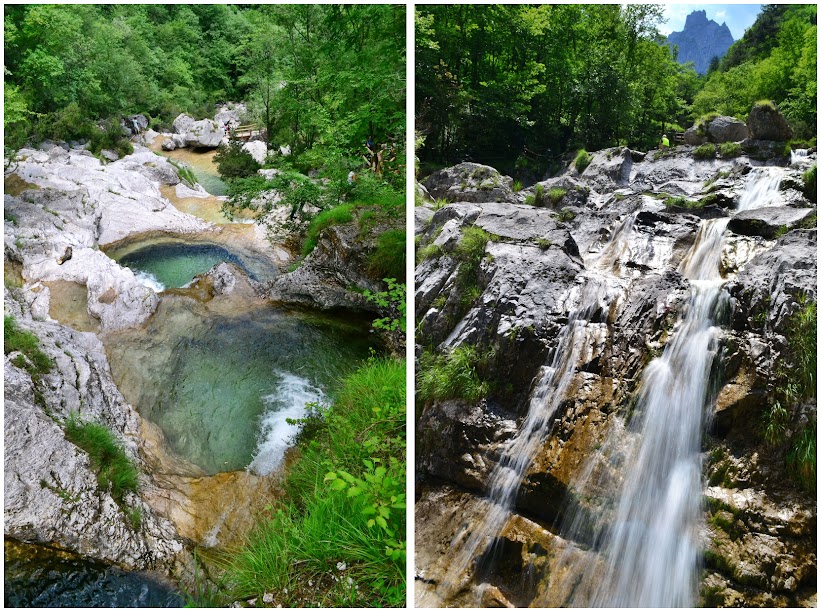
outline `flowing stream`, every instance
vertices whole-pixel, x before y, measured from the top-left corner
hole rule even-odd
[[[578,305],[569,315],[568,321],[558,334],[556,347],[548,364],[542,367],[530,399],[526,415],[516,434],[502,450],[499,462],[491,475],[487,494],[482,500],[477,519],[469,526],[470,532],[464,531],[456,535],[452,544],[445,575],[440,581],[436,591],[427,592],[420,601],[421,607],[432,607],[451,598],[471,580],[471,565],[480,553],[488,549],[506,524],[513,506],[518,489],[526,472],[548,433],[557,409],[572,381],[583,353],[589,345],[588,337],[598,332],[597,320],[608,313],[611,304],[621,293],[613,289],[614,283],[602,279],[603,275],[610,278],[619,256],[627,247],[626,238],[635,220],[635,215],[629,215],[614,231],[608,243],[593,260],[584,274],[577,301]],[[481,597],[482,586],[475,595]]]
[[[698,531],[701,518],[702,468],[700,454],[703,425],[711,407],[711,373],[719,350],[720,318],[727,305],[719,265],[728,218],[703,220],[693,245],[678,269],[691,282],[690,298],[662,355],[644,369],[637,402],[625,428],[613,427],[603,447],[603,456],[620,454],[625,471],[613,515],[593,538],[604,562],[600,571],[588,571],[594,565],[588,557],[564,558],[571,569],[566,573],[584,585],[573,590],[572,605],[602,607],[690,607],[695,606],[699,565]],[[749,175],[737,210],[747,210],[778,204],[781,168],[756,168]],[[562,531],[564,538],[578,540],[582,527],[590,523],[574,515]],[[576,490],[587,490],[593,469],[588,467],[574,484]],[[624,437],[630,438],[625,450]],[[591,463],[602,460],[596,456]]]
[[[569,508],[561,532],[566,541],[592,542],[596,553],[580,554],[575,546],[568,547],[558,563],[565,570],[549,578],[559,584],[550,590],[563,594],[556,604],[603,607],[692,607],[695,603],[700,553],[697,540],[701,509],[701,434],[711,398],[711,374],[719,348],[720,317],[727,305],[719,270],[724,233],[730,218],[703,220],[694,243],[680,264],[679,272],[690,281],[691,294],[663,354],[646,366],[636,404],[626,425],[612,427],[601,449],[580,469],[570,489],[582,494],[602,488],[595,466],[604,460],[623,468],[614,500],[603,503],[602,515],[593,523],[586,513]],[[622,280],[619,261],[629,248],[628,239],[636,214],[628,216],[614,232],[608,244],[586,264],[576,309],[570,313],[548,365],[544,366],[532,393],[527,413],[515,436],[505,445],[475,519],[453,538],[444,573],[436,588],[423,594],[419,604],[426,608],[449,602],[476,578],[479,558],[492,558],[492,545],[506,525],[524,475],[550,431],[556,413],[598,328],[597,324],[620,297]],[[737,210],[779,205],[779,185],[783,169],[761,167],[750,172]],[[486,583],[471,591],[477,606]]]

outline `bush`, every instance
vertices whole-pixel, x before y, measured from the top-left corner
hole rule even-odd
[[[817,203],[817,164],[813,164],[813,166],[803,174],[804,188],[804,193],[808,200],[814,203]]]
[[[98,485],[104,490],[110,490],[112,496],[118,504],[122,504],[126,494],[130,492],[136,492],[138,488],[138,477],[137,470],[130,458],[126,455],[120,444],[114,435],[108,428],[101,424],[80,421],[76,414],[71,414],[65,424],[65,435],[68,440],[86,452],[89,456],[92,467],[97,473]]]
[[[575,219],[576,215],[573,211],[567,208],[564,208],[558,213],[556,217],[558,221],[563,222],[567,222],[571,221]]]
[[[584,171],[590,164],[592,160],[592,156],[584,149],[581,149],[577,154],[574,160],[574,165],[579,174],[582,174]]]
[[[4,354],[20,351],[26,359],[18,359],[14,364],[25,369],[34,377],[38,377],[49,372],[54,365],[52,360],[46,353],[41,350],[39,340],[36,335],[31,332],[19,328],[15,319],[10,316],[4,316]]]
[[[96,155],[105,149],[114,151],[121,157],[133,153],[133,145],[130,143],[127,135],[118,121],[114,119],[107,119],[103,125],[103,129],[94,128],[89,139],[89,150]]]
[[[346,223],[353,221],[353,216],[352,212],[354,208],[352,204],[345,204],[320,212],[311,222],[307,232],[305,242],[303,248],[303,256],[310,254],[316,246],[320,233],[325,229],[329,227]]]
[[[405,268],[406,262],[405,252],[406,232],[402,230],[389,230],[378,236],[376,248],[369,258],[369,270],[375,277],[380,279],[388,277],[404,281],[406,274]]]
[[[218,147],[213,159],[219,173],[223,179],[230,179],[248,177],[256,174],[261,167],[248,152],[242,149],[243,143],[237,140],[231,140],[228,146],[222,145]]]
[[[716,148],[714,144],[710,143],[706,143],[694,149],[693,156],[696,159],[713,159],[716,155]]]
[[[668,208],[681,208],[692,209],[701,208],[708,198],[701,201],[691,201],[682,196],[671,196],[666,198],[663,203]]]
[[[726,142],[720,144],[719,149],[720,154],[722,158],[732,158],[740,156],[742,153],[742,148],[740,144],[735,142]]]
[[[417,398],[425,403],[450,399],[462,399],[473,403],[486,396],[489,390],[488,383],[480,379],[476,371],[476,365],[478,361],[477,348],[470,346],[462,345],[443,355],[437,355],[430,353],[424,353],[420,359],[419,368],[417,375]]]

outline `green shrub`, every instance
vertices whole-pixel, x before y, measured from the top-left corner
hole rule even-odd
[[[290,466],[285,482],[286,495],[261,518],[243,548],[229,555],[226,576],[233,598],[244,598],[272,591],[283,605],[319,606],[394,607],[405,604],[405,482],[406,478],[405,409],[405,361],[373,358],[345,379],[332,406],[320,409],[309,420],[300,420],[299,455]]]
[[[670,196],[665,198],[664,202],[665,207],[670,208],[676,207],[681,208],[694,209],[702,207],[703,203],[706,199],[701,201],[692,201],[682,196]]]
[[[512,189],[514,192],[518,192],[522,190],[523,186],[522,182],[519,180],[515,180],[512,185]]]
[[[740,156],[743,152],[740,144],[735,142],[726,142],[720,144],[719,149],[720,154],[722,158],[732,158]]]
[[[192,187],[198,183],[198,180],[192,169],[187,166],[172,159],[167,160],[174,166],[180,179],[186,182]]]
[[[536,241],[537,246],[542,250],[547,250],[551,245],[552,247],[552,243],[549,239],[543,238],[538,238]]]
[[[538,207],[543,207],[545,203],[544,199],[545,197],[545,192],[544,185],[538,184],[534,187],[533,204]]]
[[[462,235],[454,250],[454,254],[461,260],[465,262],[480,261],[483,255],[487,244],[491,240],[491,235],[483,229],[474,226],[466,228],[462,231]]]
[[[694,149],[693,156],[696,159],[713,159],[716,155],[716,148],[714,144],[710,143],[706,143]]]
[[[535,206],[535,196],[533,195],[527,195],[525,199],[524,204],[531,206]]]
[[[98,154],[105,149],[114,151],[121,157],[133,153],[133,147],[119,122],[114,119],[109,119],[104,122],[103,129],[94,127],[89,139],[89,149],[93,154]]]
[[[218,172],[223,179],[230,179],[246,177],[255,175],[261,166],[248,152],[242,149],[243,143],[237,140],[231,140],[228,146],[222,144],[218,147],[213,159],[217,167]]]
[[[700,136],[707,136],[707,129],[710,123],[716,118],[720,116],[720,114],[716,112],[712,112],[698,118],[694,124],[696,127],[696,133]]]
[[[564,197],[567,193],[567,190],[559,187],[555,187],[548,190],[547,197],[551,204],[551,205],[556,206]]]
[[[765,99],[756,101],[753,105],[753,108],[767,108],[771,110],[777,110],[776,104],[771,100]]]
[[[813,164],[812,167],[803,173],[804,189],[804,193],[808,200],[814,203],[817,203],[817,164]]]
[[[578,150],[578,152],[574,160],[574,165],[579,174],[582,174],[592,161],[592,156],[584,149]]]
[[[416,254],[416,258],[418,264],[425,260],[434,257],[440,256],[443,252],[440,246],[432,243],[417,249]]]
[[[138,475],[137,470],[130,458],[126,455],[119,442],[112,432],[102,424],[81,421],[76,414],[71,414],[65,423],[65,434],[67,439],[89,455],[92,468],[96,471],[99,486],[104,490],[110,490],[112,496],[118,504],[122,504],[126,494],[130,492],[136,492],[138,488]]]
[[[353,221],[353,216],[352,212],[354,208],[352,204],[344,204],[339,206],[320,212],[311,222],[307,232],[305,242],[303,248],[303,255],[306,256],[313,251],[318,241],[319,236],[323,230],[329,227],[346,223]]]
[[[369,271],[379,279],[389,277],[404,281],[406,274],[405,268],[406,262],[405,252],[406,232],[402,230],[389,230],[378,236],[376,248],[369,258]]]
[[[575,219],[576,215],[573,211],[568,208],[563,208],[556,216],[557,220],[561,222],[567,222],[571,221]]]
[[[4,316],[4,354],[19,351],[26,357],[22,358],[18,357],[14,362],[16,366],[25,369],[34,377],[38,377],[49,372],[54,365],[52,360],[40,347],[40,342],[36,335],[31,332],[19,328],[15,319],[11,316]]]
[[[476,371],[476,365],[478,361],[478,353],[475,347],[462,345],[443,355],[437,355],[425,352],[420,359],[417,375],[417,397],[424,403],[441,400],[452,399],[462,399],[473,403],[486,396],[489,390],[489,386],[487,382],[481,380]]]
[[[817,430],[816,422],[812,421],[795,436],[792,447],[787,455],[787,464],[788,472],[793,479],[797,481],[802,488],[809,492],[814,492],[816,488],[817,454],[816,448]]]

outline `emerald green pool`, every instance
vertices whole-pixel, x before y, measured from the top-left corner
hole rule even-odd
[[[210,312],[207,307],[187,297],[166,295],[145,330],[132,330],[107,337],[105,342],[115,380],[128,401],[138,408],[143,416],[163,429],[173,451],[202,468],[208,474],[247,468],[264,475],[278,467],[297,428],[285,420],[299,418],[306,413],[306,404],[327,401],[329,391],[367,355],[372,342],[364,322],[346,323],[315,315],[288,311],[262,304],[227,314]]]

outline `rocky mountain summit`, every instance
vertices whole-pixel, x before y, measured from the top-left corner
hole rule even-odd
[[[721,59],[734,42],[731,32],[725,23],[719,24],[712,20],[707,20],[706,11],[694,11],[687,16],[684,29],[680,32],[673,32],[666,38],[669,46],[677,46],[679,50],[678,59],[679,63],[694,62],[696,71],[700,74],[705,74],[713,57]]]
[[[789,355],[795,318],[805,303],[816,301],[816,208],[803,195],[802,171],[762,145],[756,156],[695,159],[693,146],[644,153],[618,148],[598,151],[582,172],[572,167],[521,192],[511,191],[512,180],[487,166],[464,164],[435,173],[416,190],[442,199],[416,207],[417,429],[416,576],[418,599],[426,605],[562,606],[585,596],[568,576],[568,564],[580,563],[591,576],[603,570],[593,542],[566,525],[612,521],[605,493],[620,480],[617,451],[611,464],[588,467],[612,431],[618,432],[633,409],[644,371],[676,334],[694,284],[681,272],[701,237],[702,220],[730,217],[751,185],[766,179],[781,182],[771,205],[739,213],[723,236],[718,265],[724,279],[724,310],[712,399],[702,444],[703,505],[698,540],[702,552],[699,598],[707,606],[815,605],[816,497],[785,473],[786,443],[765,444],[762,423]],[[573,368],[547,427],[510,498],[510,512],[484,552],[459,566],[458,548],[468,546],[489,520],[490,494],[515,460],[506,454],[525,424],[540,381],[568,366],[557,358],[572,318],[586,299],[585,324],[572,355]],[[790,408],[784,424],[787,439],[816,422],[815,398]],[[587,482],[599,483],[592,490],[576,488]]]

